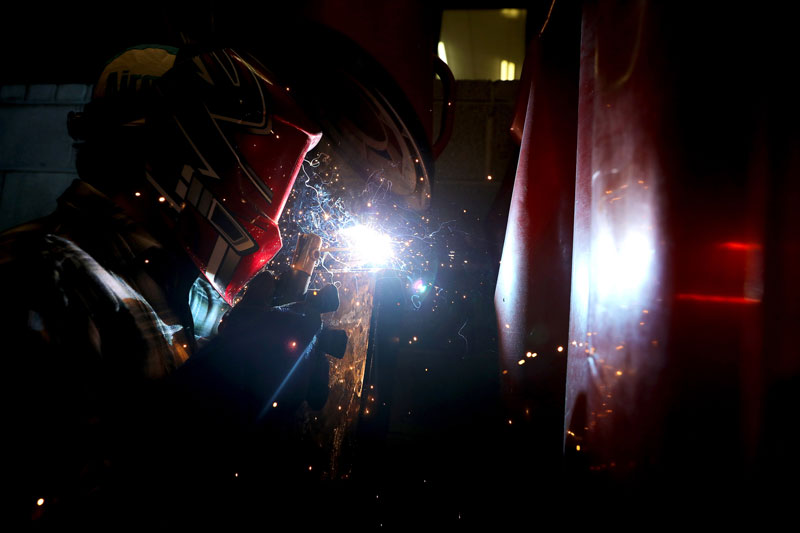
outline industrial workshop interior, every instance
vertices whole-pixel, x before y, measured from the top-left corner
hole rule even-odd
[[[62,2],[54,4],[8,3],[0,9],[0,253],[7,465],[11,465],[9,530],[396,530],[417,531],[682,527],[785,524],[800,497],[800,350],[793,331],[800,321],[800,118],[795,80],[797,11],[786,2],[610,0],[450,1],[397,0],[183,1],[154,3]]]

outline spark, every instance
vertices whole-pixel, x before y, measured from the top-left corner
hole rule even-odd
[[[457,220],[438,220],[430,214],[416,211],[405,205],[392,192],[393,183],[379,170],[360,169],[360,173],[367,178],[363,183],[348,179],[348,174],[359,169],[334,164],[337,156],[326,155],[324,144],[306,156],[279,223],[284,247],[265,267],[277,271],[289,268],[298,235],[302,233],[314,233],[322,239],[322,250],[309,285],[311,291],[339,280],[337,276],[351,272],[389,272],[401,279],[408,292],[407,299],[413,310],[441,314],[443,287],[432,289],[440,267],[451,272],[459,268],[467,268],[476,262],[476,257],[465,258],[457,243],[471,236],[459,229]],[[473,299],[465,294],[459,298],[448,293],[446,302],[454,301],[454,313],[471,312],[459,305]],[[470,350],[469,342],[464,333],[468,318],[464,316],[458,321],[463,321],[457,333],[465,342],[465,349]],[[339,288],[344,298],[347,293],[346,288]]]
[[[469,344],[467,339],[462,333],[462,331],[466,325],[468,321],[469,320],[465,320],[461,327],[458,331],[458,335],[465,341],[465,350],[468,351],[469,349]]]

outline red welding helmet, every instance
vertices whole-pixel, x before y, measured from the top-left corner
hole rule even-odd
[[[148,90],[145,130],[147,147],[146,178],[170,209],[178,238],[197,266],[227,302],[231,303],[242,287],[272,259],[282,246],[278,222],[306,153],[316,145],[321,136],[318,128],[307,118],[290,96],[289,89],[278,82],[270,72],[253,57],[228,48],[199,52],[180,52],[170,58],[168,49],[161,47],[138,47],[118,56],[105,70],[95,93],[96,100],[124,100],[125,92]],[[127,106],[128,124],[138,115]]]
[[[179,150],[160,150],[157,145],[152,152],[157,155],[148,161],[147,178],[170,203],[176,214],[178,236],[195,263],[229,304],[243,286],[282,248],[278,221],[306,154],[320,139],[319,129],[307,119],[290,97],[287,87],[283,86],[255,59],[226,48],[179,59],[173,68],[163,76],[157,86],[166,110],[153,120],[153,141],[161,142],[160,133],[182,144]]]

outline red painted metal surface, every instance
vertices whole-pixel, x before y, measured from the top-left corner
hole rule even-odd
[[[522,88],[527,97],[527,105],[518,107],[524,115],[520,151],[495,294],[503,393],[511,447],[523,447],[529,452],[520,456],[517,468],[534,476],[552,475],[560,457],[569,306],[577,112],[577,60],[579,32],[579,13],[565,8],[559,11],[559,20],[529,46],[523,71],[530,82]]]
[[[583,22],[581,58],[577,173],[566,409],[567,431],[566,454],[574,468],[630,473],[640,467],[648,437],[658,443],[660,427],[652,422],[662,420],[664,404],[651,397],[666,364],[666,324],[664,299],[669,297],[662,268],[667,252],[664,232],[663,186],[666,174],[652,133],[658,131],[661,118],[654,82],[642,66],[643,4],[636,10],[621,10],[621,18],[609,16],[617,25],[600,25],[594,9],[587,7]],[[613,29],[629,40],[605,46]]]
[[[701,496],[704,512],[720,497],[731,503],[762,503],[781,492],[773,482],[800,465],[788,445],[799,433],[788,421],[796,418],[798,402],[789,390],[800,382],[800,358],[787,327],[798,319],[798,277],[787,270],[798,266],[798,214],[788,206],[798,200],[798,137],[794,130],[797,108],[785,87],[789,17],[718,5],[692,8],[648,2],[587,2],[583,8],[573,259],[566,403],[565,453],[567,468],[588,491],[628,488],[629,499],[661,506],[677,493],[687,505]],[[753,38],[740,39],[740,28],[751,28]]]

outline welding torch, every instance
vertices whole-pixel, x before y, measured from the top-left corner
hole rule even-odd
[[[332,285],[316,290],[308,290],[310,282],[316,263],[319,259],[322,242],[321,238],[314,234],[299,234],[290,269],[283,272],[278,278],[272,302],[273,307],[298,302],[305,302],[320,314],[336,311],[339,306],[338,290]],[[347,336],[344,331],[331,329],[324,327],[318,336],[318,349],[340,360],[346,352]]]

